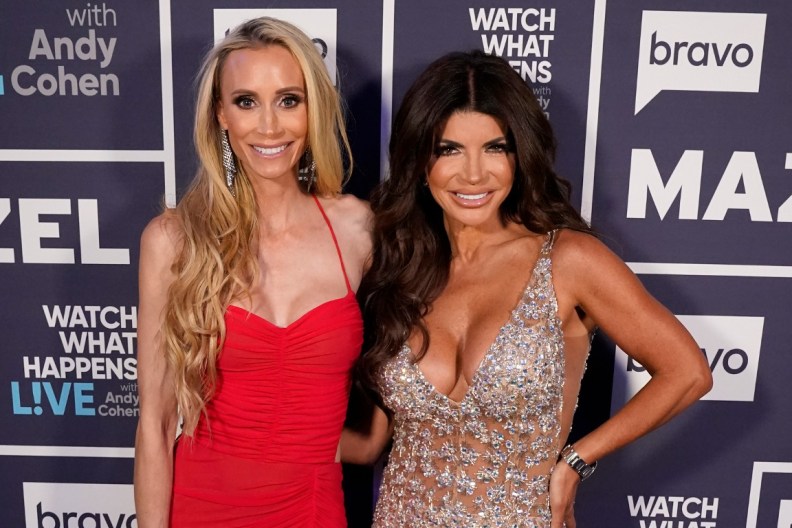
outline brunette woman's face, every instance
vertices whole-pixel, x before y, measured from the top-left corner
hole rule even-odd
[[[435,146],[434,153],[430,161],[427,182],[434,199],[443,210],[447,225],[457,224],[461,226],[494,227],[500,223],[499,209],[511,190],[514,181],[515,157],[506,136],[506,131],[496,119],[489,115],[477,112],[459,111],[450,116]]]
[[[304,78],[298,63],[287,49],[278,45],[271,45],[267,47],[235,50],[226,57],[221,76],[221,96],[217,117],[222,127],[228,131],[231,147],[250,178],[255,181],[256,177],[267,179],[296,178],[299,160],[307,145],[308,121]]]

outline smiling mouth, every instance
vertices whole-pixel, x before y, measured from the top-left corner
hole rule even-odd
[[[272,156],[281,153],[288,147],[288,143],[280,146],[271,148],[261,147],[253,145],[254,150],[264,155]]]
[[[489,193],[485,192],[476,194],[465,194],[457,192],[456,191],[455,195],[460,198],[464,200],[478,200],[484,198]]]

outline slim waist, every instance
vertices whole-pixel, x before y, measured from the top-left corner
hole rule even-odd
[[[179,444],[184,444],[184,449],[194,450],[208,450],[223,456],[238,459],[246,463],[290,464],[305,465],[334,463],[341,432],[336,435],[312,435],[291,433],[287,435],[281,434],[242,439],[236,436],[225,435],[215,429],[211,433],[197,429],[195,437],[180,439]]]
[[[247,459],[214,450],[197,442],[181,439],[177,445],[174,460],[174,493],[190,496],[227,504],[245,505],[251,502],[262,503],[277,500],[282,496],[309,493],[334,493],[340,489],[342,476],[341,464],[333,461],[325,462],[273,462]]]

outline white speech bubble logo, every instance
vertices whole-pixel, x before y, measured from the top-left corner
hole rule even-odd
[[[337,17],[337,9],[320,8],[272,9],[263,8],[259,9],[214,9],[214,37],[216,42],[225,37],[227,31],[248,20],[264,16],[268,16],[286,21],[296,26],[312,39],[322,55],[330,77],[334,84],[336,83]]]
[[[25,526],[29,528],[46,527],[107,526],[130,528],[138,528],[135,512],[133,486],[129,484],[96,484],[23,482],[23,488],[25,515]]]
[[[755,392],[764,322],[764,317],[696,315],[698,316],[682,315],[677,317],[691,334],[700,348],[704,350],[713,375],[713,389],[701,399],[712,401],[753,401]],[[612,401],[612,412],[616,411],[642,388],[652,378],[639,363],[630,360],[624,351],[616,347]]]
[[[727,92],[758,92],[760,79],[766,19],[766,14],[685,12],[669,11],[643,11],[641,30],[635,109],[635,115],[659,93],[664,90],[677,90]]]

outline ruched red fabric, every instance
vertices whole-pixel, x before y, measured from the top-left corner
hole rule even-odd
[[[341,266],[347,286],[346,296],[320,304],[286,327],[280,327],[237,306],[229,306],[225,315],[226,339],[218,361],[218,384],[216,393],[207,406],[207,418],[201,420],[193,438],[181,438],[176,447],[171,522],[171,527],[277,527],[334,528],[346,526],[341,483],[341,469],[335,458],[348,401],[351,369],[362,347],[362,317],[341,259]],[[325,216],[331,234],[341,257],[332,227]]]

